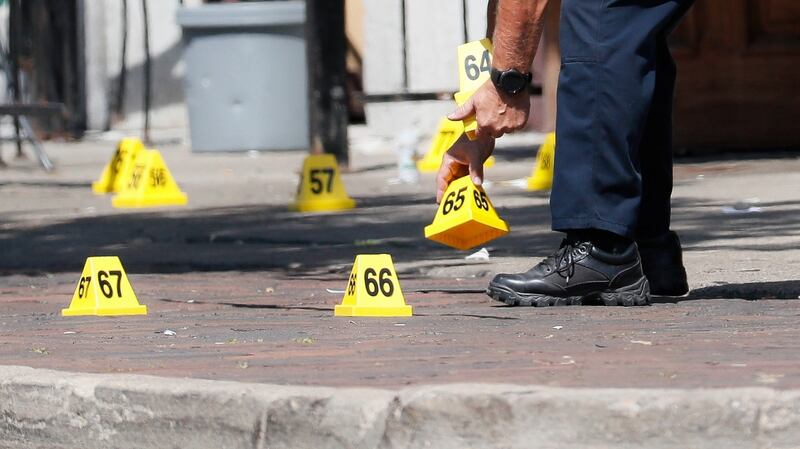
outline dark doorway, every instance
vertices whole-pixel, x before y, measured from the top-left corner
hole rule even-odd
[[[50,117],[32,118],[33,127],[40,138],[58,137],[79,138],[86,128],[85,90],[84,86],[82,44],[80,25],[82,21],[79,9],[79,0],[10,0],[12,15],[19,14],[17,33],[10,36],[11,45],[16,47],[20,72],[20,85],[23,102],[30,103],[55,102],[64,104],[66,111],[65,117]]]

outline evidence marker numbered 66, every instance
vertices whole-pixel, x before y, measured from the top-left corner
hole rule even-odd
[[[387,254],[361,254],[356,257],[341,304],[336,306],[334,316],[403,317],[412,316],[412,307],[406,304],[393,263],[391,256]]]

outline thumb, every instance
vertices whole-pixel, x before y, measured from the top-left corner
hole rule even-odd
[[[478,152],[468,152],[469,173],[470,177],[473,183],[477,186],[481,186],[483,181],[484,175],[484,164]]]
[[[448,119],[452,121],[462,120],[473,115],[474,113],[474,108],[473,99],[469,98],[465,103],[458,107],[455,111],[448,115]]]

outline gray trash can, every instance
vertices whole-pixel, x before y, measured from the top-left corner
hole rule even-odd
[[[221,151],[276,150],[307,150],[309,145],[306,54],[304,33],[305,1],[216,4],[180,9],[176,19],[183,29],[184,57],[186,66],[185,85],[192,150],[198,152]]]

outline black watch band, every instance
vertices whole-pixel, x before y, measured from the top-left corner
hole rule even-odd
[[[532,74],[529,72],[524,74],[515,69],[511,69],[502,71],[494,68],[492,68],[490,72],[490,76],[493,83],[497,89],[512,95],[523,91],[530,83],[532,79]]]

